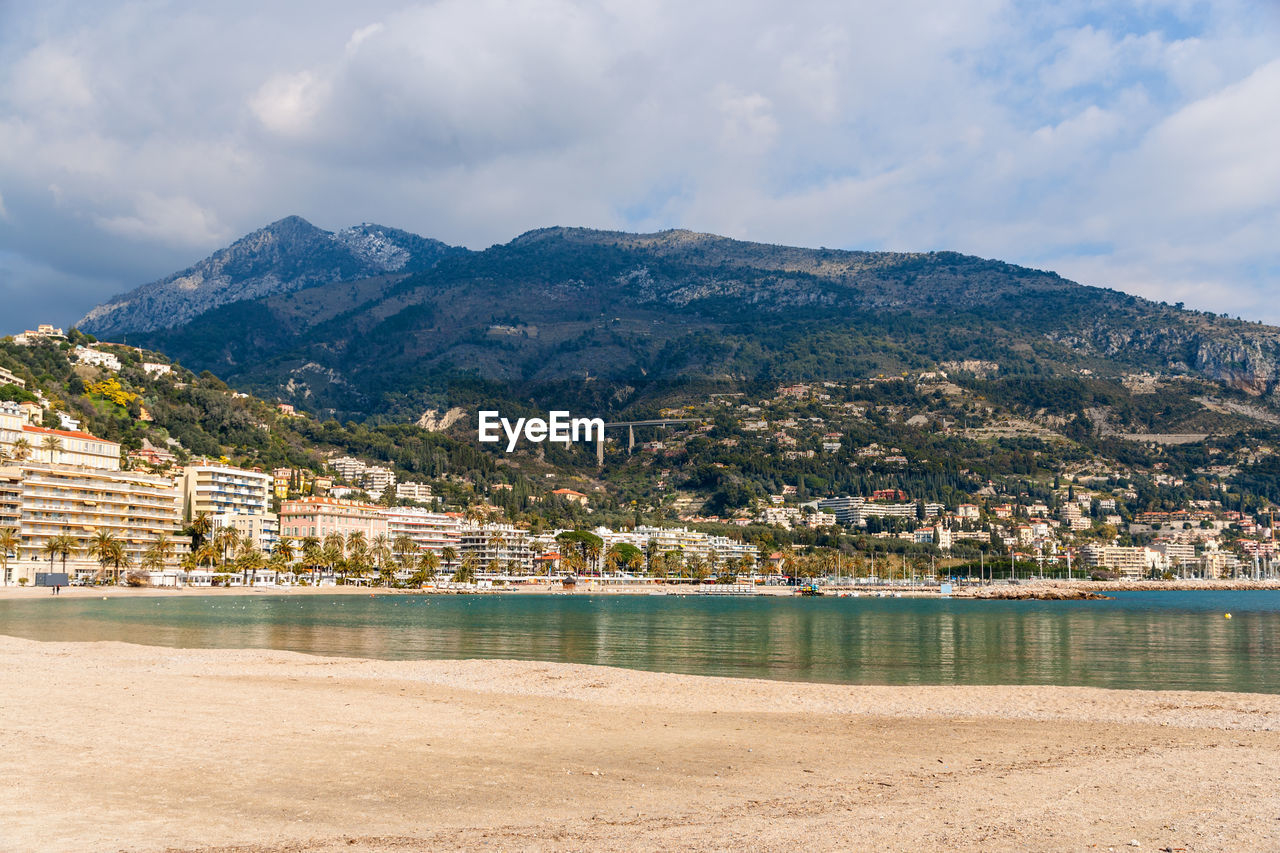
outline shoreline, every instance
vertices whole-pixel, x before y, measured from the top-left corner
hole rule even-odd
[[[13,808],[0,812],[0,847],[62,851],[109,848],[136,851],[398,851],[416,849],[792,849],[800,837],[812,848],[1002,850],[1126,847],[1214,850],[1267,848],[1277,837],[1273,758],[1280,749],[1280,695],[1007,686],[849,686],[655,673],[594,666],[505,660],[389,661],[321,657],[278,651],[166,649],[117,643],[48,643],[0,637],[0,758]]]
[[[565,589],[558,583],[530,583],[496,588],[464,589],[402,589],[362,586],[276,586],[270,585],[215,587],[130,587],[126,586],[62,587],[60,596],[86,598],[149,596],[163,597],[201,595],[224,596],[261,595],[305,596],[316,595],[641,595],[700,596],[727,595],[711,585],[673,584],[608,584],[580,583],[577,588]],[[1146,580],[1108,581],[1033,579],[1014,584],[956,585],[949,596],[943,596],[936,585],[889,584],[870,586],[823,586],[824,597],[836,597],[843,593],[856,593],[862,597],[874,597],[879,593],[898,594],[902,597],[921,597],[978,600],[1015,600],[1022,599],[1065,600],[1087,598],[1093,595],[1105,597],[1109,592],[1164,591],[1280,591],[1280,580],[1249,580],[1241,579],[1152,581]],[[50,588],[13,585],[0,586],[0,600],[52,597]],[[740,595],[791,597],[796,595],[796,587],[762,586]]]

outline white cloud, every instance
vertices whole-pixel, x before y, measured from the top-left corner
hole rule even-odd
[[[557,223],[626,228],[688,227],[769,241],[862,248],[955,249],[1050,267],[1086,281],[1151,294],[1198,287],[1225,306],[1280,321],[1280,310],[1256,296],[1274,285],[1279,177],[1280,21],[1247,2],[1212,6],[1144,3],[1113,16],[1085,0],[1038,8],[992,0],[867,6],[827,0],[778,5],[756,0],[731,5],[609,0],[371,0],[365,4],[261,3],[233,0],[212,8],[101,3],[91,10],[52,2],[16,14],[0,36],[0,74],[17,84],[0,88],[0,180],[5,190],[0,247],[78,277],[99,268],[103,291],[165,275],[236,236],[292,212],[328,227],[373,220],[478,248],[528,229]]]
[[[141,192],[134,203],[134,214],[94,218],[98,225],[105,231],[133,240],[146,240],[197,247],[227,239],[230,235],[227,229],[219,224],[216,215],[186,198],[176,197],[162,198],[150,192]]]

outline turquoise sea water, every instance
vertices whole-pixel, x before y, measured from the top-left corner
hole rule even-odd
[[[171,647],[281,649],[315,654],[392,659],[507,658],[571,662],[684,673],[859,684],[1047,684],[1149,689],[1223,690],[1280,693],[1280,592],[1118,592],[1114,600],[1070,602],[880,599],[603,596],[219,596],[0,600],[0,633],[32,639],[80,641],[111,640]]]

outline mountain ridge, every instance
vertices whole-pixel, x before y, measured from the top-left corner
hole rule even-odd
[[[836,380],[929,369],[944,362],[971,359],[998,362],[1004,375],[1039,377],[1152,371],[1205,377],[1274,405],[1280,395],[1280,329],[1221,318],[1070,281],[1055,273],[952,252],[900,253],[773,246],[680,229],[644,234],[553,226],[530,231],[482,251],[445,250],[423,269],[387,271],[385,258],[376,276],[287,287],[188,313],[178,326],[124,333],[124,340],[157,349],[258,392],[345,417],[417,418],[426,408],[449,408],[460,382],[491,382],[522,398],[606,400],[634,398],[635,388],[652,383],[713,382],[736,386],[778,380]]]
[[[465,250],[404,231],[368,223],[329,232],[319,228],[293,214],[256,230],[184,270],[121,294],[90,310],[75,326],[96,336],[117,336],[131,332],[147,332],[178,325],[222,305],[337,282],[353,281],[385,273],[409,273],[426,269],[446,255]]]

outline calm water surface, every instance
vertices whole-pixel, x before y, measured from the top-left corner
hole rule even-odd
[[[683,673],[861,684],[1049,684],[1151,689],[1223,690],[1280,693],[1280,592],[1119,592],[1113,601],[1059,602],[922,599],[811,599],[614,596],[209,596],[170,598],[0,600],[0,633],[40,640],[108,640],[187,648],[268,648],[326,655],[395,659],[509,658],[594,664]]]

